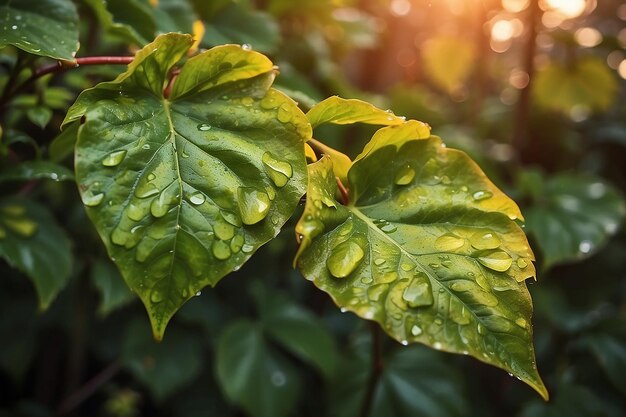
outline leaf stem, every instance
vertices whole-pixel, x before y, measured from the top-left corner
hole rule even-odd
[[[57,61],[56,63],[43,66],[34,70],[31,76],[15,88],[9,91],[10,84],[7,84],[7,88],[0,100],[0,108],[4,108],[10,101],[16,95],[24,90],[38,79],[46,75],[56,73],[81,66],[90,65],[127,65],[133,61],[134,56],[94,56],[90,57],[80,57],[75,59],[75,61]]]
[[[367,417],[371,414],[376,388],[384,367],[382,352],[382,343],[380,329],[378,325],[374,322],[369,322],[372,341],[371,364],[371,372],[366,391],[359,416],[362,417]]]
[[[344,206],[349,204],[350,199],[349,196],[349,192],[338,176],[335,176],[336,182],[340,193],[342,198],[341,202]]]
[[[325,154],[326,145],[316,139],[312,138],[310,138],[307,142],[315,152],[319,159],[324,153]]]

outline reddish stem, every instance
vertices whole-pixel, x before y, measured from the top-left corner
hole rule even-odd
[[[335,177],[338,188],[342,197],[342,202],[340,202],[344,205],[348,205],[350,200],[349,197],[349,192],[348,190],[341,181],[339,177],[335,176],[337,177]]]

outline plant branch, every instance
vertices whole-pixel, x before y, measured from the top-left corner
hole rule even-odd
[[[75,61],[57,61],[56,63],[43,66],[34,70],[31,76],[12,90],[6,90],[0,100],[0,108],[4,108],[14,96],[26,89],[30,85],[40,78],[46,75],[60,72],[81,66],[90,65],[126,65],[133,61],[134,56],[94,56],[92,57],[84,57],[76,58]]]
[[[307,142],[315,152],[317,155],[319,159],[324,153],[325,155],[327,146],[325,145],[321,142],[313,138],[310,138]]]
[[[384,367],[382,352],[382,343],[380,329],[378,325],[374,322],[369,322],[372,341],[371,364],[371,372],[366,391],[359,416],[362,417],[367,417],[371,414],[376,388]]]
[[[121,370],[121,363],[118,361],[114,361],[91,379],[84,384],[83,386],[63,400],[58,408],[57,415],[61,416],[69,413],[72,411],[92,395],[103,385],[115,376]]]
[[[349,198],[349,192],[338,176],[335,176],[336,182],[340,193],[342,198],[341,202],[344,206],[349,204],[350,199]]]

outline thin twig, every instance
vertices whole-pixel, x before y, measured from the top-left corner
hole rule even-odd
[[[349,196],[349,192],[338,176],[335,176],[336,182],[340,193],[342,198],[341,202],[344,206],[349,204],[350,199]]]
[[[315,152],[319,159],[323,154],[327,153],[326,152],[326,145],[325,145],[321,142],[313,138],[310,138],[307,142]]]
[[[6,91],[2,98],[0,98],[0,108],[4,108],[9,103],[12,98],[38,79],[46,75],[56,73],[81,66],[90,65],[123,65],[131,63],[135,57],[132,56],[95,56],[91,57],[84,57],[76,58],[75,61],[61,61],[41,67],[35,70],[29,78],[15,88],[10,91]]]
[[[366,391],[359,416],[362,417],[367,417],[371,414],[376,388],[384,367],[382,352],[382,343],[379,325],[374,322],[370,322],[370,331],[372,339],[372,345],[371,372]]]
[[[71,412],[92,395],[103,385],[114,377],[121,370],[121,363],[118,361],[114,361],[91,379],[75,392],[64,399],[61,403],[57,411],[57,415],[60,416],[65,415]]]

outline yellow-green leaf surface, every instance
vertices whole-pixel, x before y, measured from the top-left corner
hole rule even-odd
[[[71,0],[0,0],[0,48],[9,45],[13,45],[29,53],[56,59],[73,60],[79,46],[78,14],[75,6]]]
[[[397,116],[388,110],[382,110],[369,103],[356,99],[345,99],[337,96],[333,96],[326,99],[316,105],[306,114],[313,128],[325,123],[342,124],[352,124],[358,122],[363,123],[383,125],[396,125],[404,122],[404,118]]]
[[[378,322],[388,334],[404,344],[419,342],[444,351],[466,354],[512,373],[547,398],[547,392],[537,372],[532,341],[531,300],[524,281],[535,276],[534,257],[523,232],[514,219],[522,219],[518,206],[489,181],[477,165],[463,152],[445,148],[439,138],[430,135],[427,126],[411,120],[403,125],[380,129],[349,170],[350,203],[344,207],[334,199],[337,187],[330,158],[326,157],[309,166],[309,184],[305,211],[296,229],[301,241],[296,263],[307,279],[329,294],[339,306],[364,318]]]
[[[104,243],[127,283],[139,296],[148,310],[156,338],[161,338],[167,323],[180,306],[207,285],[215,285],[223,276],[239,268],[260,246],[274,237],[293,212],[306,188],[305,142],[311,135],[311,129],[304,115],[290,98],[270,87],[275,75],[272,63],[263,55],[234,45],[216,47],[188,60],[182,67],[168,98],[163,97],[168,72],[186,53],[193,41],[189,35],[166,34],[139,51],[127,71],[112,82],[103,83],[82,93],[66,117],[66,124],[83,118],[76,149],[76,176],[83,202]]]

